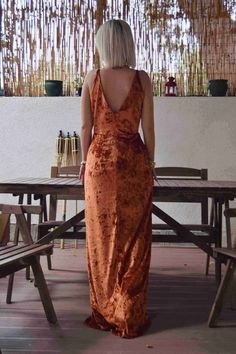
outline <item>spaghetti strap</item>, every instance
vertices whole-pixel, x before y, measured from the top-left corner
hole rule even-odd
[[[100,69],[99,68],[96,70],[96,74],[95,77],[94,82],[96,82],[99,76]]]
[[[144,92],[140,77],[139,70],[136,70],[137,80],[141,89],[142,92]]]
[[[97,81],[98,81],[99,71],[101,69],[97,69],[96,72],[96,74],[92,85],[90,97],[91,102],[92,102],[92,98],[94,95],[94,93]],[[92,107],[92,112],[93,110],[93,105]]]

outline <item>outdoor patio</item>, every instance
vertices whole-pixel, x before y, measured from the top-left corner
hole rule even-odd
[[[178,248],[153,245],[150,273],[148,309],[152,321],[152,325],[144,336],[131,340],[122,339],[114,336],[110,333],[90,329],[83,326],[83,321],[90,313],[87,275],[86,266],[86,254],[84,241],[80,241],[78,250],[72,248],[72,243],[67,243],[65,251],[56,247],[52,258],[53,270],[48,272],[46,265],[46,257],[42,257],[42,263],[50,293],[53,301],[59,322],[58,326],[50,326],[45,317],[41,302],[37,291],[34,287],[33,282],[25,281],[25,272],[21,271],[16,275],[13,296],[13,304],[5,305],[5,299],[7,279],[1,279],[0,286],[1,302],[0,325],[0,340],[2,353],[23,353],[108,354],[148,353],[163,354],[203,354],[207,353],[216,354],[235,354],[235,339],[236,313],[230,309],[228,303],[224,305],[217,328],[211,329],[207,327],[207,320],[214,297],[216,289],[213,263],[211,263],[209,277],[204,276],[206,256],[200,249],[186,247]]]

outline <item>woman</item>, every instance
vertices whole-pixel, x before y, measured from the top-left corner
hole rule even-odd
[[[102,25],[99,29],[96,36],[96,44],[103,69],[91,71],[86,77],[83,87],[81,116],[82,120],[81,138],[82,150],[82,160],[80,170],[80,178],[85,185],[86,235],[91,308],[93,313],[84,323],[90,327],[105,330],[110,330],[116,335],[127,338],[132,338],[141,335],[150,323],[146,311],[146,299],[151,250],[151,210],[154,163],[154,135],[152,86],[149,77],[145,72],[132,69],[136,64],[134,43],[130,26],[123,20],[110,20]],[[137,132],[141,121],[145,145]]]

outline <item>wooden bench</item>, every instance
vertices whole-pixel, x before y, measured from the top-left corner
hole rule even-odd
[[[224,297],[232,282],[234,273],[236,269],[236,249],[221,248],[217,248],[213,250],[213,255],[219,262],[226,263],[226,270],[224,275],[219,286],[208,320],[208,326],[210,327],[214,327],[220,314],[223,304]],[[236,294],[233,295],[236,296]]]
[[[50,323],[57,323],[57,318],[53,306],[46,283],[42,269],[39,260],[39,256],[50,249],[53,246],[51,245],[30,244],[32,245],[24,245],[20,246],[12,245],[8,246],[0,247],[0,278],[4,277],[27,267],[31,265],[39,293],[44,309],[47,318]]]
[[[21,234],[24,244],[22,245],[17,245],[13,244],[0,247],[0,278],[13,275],[16,272],[29,266],[32,268],[38,290],[48,321],[52,323],[56,323],[57,319],[49,293],[39,259],[39,256],[48,252],[52,249],[52,244],[45,244],[33,243],[30,231],[24,213],[33,213],[38,210],[39,206],[8,205],[4,204],[0,204],[1,215],[10,215],[15,214],[17,225]],[[11,296],[12,289],[10,286],[10,298]]]
[[[165,242],[182,243],[186,242],[178,237],[178,235],[177,231],[172,229],[166,224],[153,224],[152,227],[152,241],[155,242]],[[213,226],[209,225],[197,224],[183,224],[187,229],[193,232],[193,234],[204,240],[208,244],[216,242],[215,234],[215,230]]]

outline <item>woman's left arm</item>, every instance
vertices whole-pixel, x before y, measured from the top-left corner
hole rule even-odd
[[[84,185],[84,177],[86,166],[87,153],[91,142],[92,137],[93,119],[91,108],[90,96],[89,83],[91,79],[91,77],[90,72],[86,77],[83,85],[81,101],[81,129],[80,133],[81,145],[81,156],[82,160],[81,162],[79,174],[79,178],[82,182]]]
[[[154,179],[156,179],[155,166],[154,156],[155,148],[155,138],[154,121],[153,98],[153,90],[151,81],[149,77],[146,72],[142,71],[141,70],[140,75],[141,81],[144,92],[144,96],[142,113],[142,117],[141,124],[143,132],[144,140],[144,142],[147,148],[151,165],[152,165]]]

